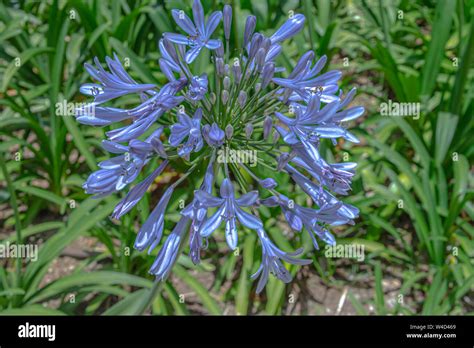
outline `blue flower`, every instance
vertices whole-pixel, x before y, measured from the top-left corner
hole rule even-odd
[[[188,138],[184,146],[180,147],[178,151],[179,156],[183,157],[190,154],[193,150],[196,152],[200,151],[203,146],[203,139],[201,133],[200,125],[202,116],[202,109],[198,108],[196,111],[192,119],[184,113],[178,113],[178,123],[171,126],[171,133],[169,138],[169,142],[171,146],[177,147],[186,137]]]
[[[329,245],[335,245],[336,242],[334,236],[329,232],[325,226],[325,224],[335,226],[351,222],[349,218],[339,215],[338,210],[342,205],[341,201],[333,205],[326,204],[319,209],[315,209],[303,207],[297,204],[283,195],[278,196],[280,197],[271,197],[262,201],[262,204],[269,206],[274,206],[279,205],[283,211],[286,219],[290,227],[296,231],[301,231],[303,227],[306,229],[312,239],[315,249],[319,249],[316,236]]]
[[[150,269],[150,273],[156,276],[156,280],[165,280],[170,272],[179,253],[178,252],[182,242],[185,237],[186,229],[189,219],[183,216],[176,225],[170,234],[167,238],[159,252],[153,264]]]
[[[270,273],[274,275],[283,282],[288,283],[292,281],[292,276],[282,263],[281,260],[282,260],[291,264],[300,265],[306,265],[312,263],[312,260],[299,259],[295,257],[298,256],[303,252],[302,248],[292,253],[288,253],[283,251],[273,244],[266,234],[263,229],[258,229],[257,232],[262,248],[262,261],[256,273],[251,276],[252,279],[260,278],[258,282],[256,292],[260,293],[268,281],[268,278]]]
[[[189,240],[190,248],[190,252],[189,252],[191,259],[194,264],[199,264],[200,260],[200,251],[202,247],[202,237],[200,232],[204,223],[207,219],[207,209],[195,196],[193,201],[182,210],[181,214],[191,219],[190,234]],[[214,162],[211,160],[206,171],[200,190],[206,192],[207,194],[211,194],[214,181]]]
[[[188,36],[174,33],[165,33],[163,37],[177,44],[190,46],[191,48],[185,55],[185,61],[189,64],[193,62],[199,54],[203,47],[213,50],[217,49],[221,44],[221,40],[215,40],[210,38],[222,18],[222,12],[218,11],[212,13],[205,24],[204,11],[201,2],[198,0],[194,0],[193,7],[193,15],[194,23],[183,11],[177,10],[172,10],[172,15],[178,26],[188,34]]]
[[[164,227],[165,212],[166,208],[174,190],[174,186],[170,186],[164,193],[161,197],[159,201],[139,231],[134,245],[137,250],[142,251],[147,248],[149,248],[149,253],[154,249],[161,239]]]
[[[335,95],[339,90],[337,83],[341,76],[341,72],[336,70],[330,71],[318,76],[317,76],[325,66],[327,58],[326,55],[320,58],[312,68],[311,63],[314,53],[311,51],[301,57],[294,70],[287,78],[273,78],[273,82],[285,88],[281,92],[285,91],[288,95],[291,101],[299,101],[303,100],[308,103],[310,98],[314,95],[319,96],[322,102],[329,103],[340,99]]]
[[[166,167],[168,163],[167,159],[161,163],[159,167],[152,172],[148,177],[129,191],[125,198],[120,201],[114,209],[112,216],[113,218],[118,219],[122,216],[128,212],[138,203],[157,176],[161,174],[165,167]]]
[[[196,101],[203,99],[208,90],[208,79],[206,74],[204,74],[200,76],[194,76],[191,80],[190,86],[189,89],[188,96],[191,100]]]
[[[150,84],[138,84],[130,77],[124,69],[117,56],[114,53],[114,59],[107,57],[106,58],[107,65],[111,71],[110,73],[105,71],[97,58],[93,59],[96,65],[96,69],[91,64],[85,63],[85,68],[92,77],[101,84],[85,84],[81,86],[80,91],[82,94],[93,96],[95,104],[100,104],[124,95],[134,93],[142,93],[154,89],[156,85]]]
[[[290,282],[292,277],[283,262],[299,265],[312,263],[299,257],[302,251],[286,252],[276,247],[265,232],[260,214],[265,206],[279,209],[292,230],[309,234],[316,249],[320,241],[333,246],[337,240],[330,227],[354,223],[359,209],[337,198],[349,194],[356,164],[351,162],[331,163],[324,158],[319,146],[324,139],[329,139],[334,145],[339,137],[357,144],[358,140],[348,129],[348,123],[364,114],[364,108],[351,105],[355,92],[354,88],[345,97],[337,84],[342,75],[340,71],[321,72],[327,60],[324,55],[313,65],[314,51],[304,53],[289,74],[274,61],[284,49],[283,41],[300,33],[306,18],[300,14],[294,15],[269,37],[255,31],[256,17],[251,15],[246,18],[242,47],[231,53],[232,8],[225,4],[223,12],[213,12],[205,23],[203,8],[199,0],[193,0],[193,22],[183,11],[173,10],[172,15],[178,25],[186,34],[165,33],[158,46],[160,52],[159,67],[168,81],[160,88],[150,84],[138,84],[127,73],[116,56],[106,59],[107,72],[95,58],[96,68],[86,63],[85,68],[96,82],[82,86],[81,91],[95,99],[76,111],[77,122],[93,126],[107,127],[103,148],[116,156],[99,164],[100,169],[90,175],[84,185],[85,192],[100,197],[120,191],[133,182],[150,166],[157,169],[147,172],[145,179],[133,186],[115,208],[111,216],[117,220],[134,208],[167,168],[174,171],[173,182],[164,188],[155,206],[138,231],[134,246],[137,250],[150,252],[161,245],[150,271],[161,282],[168,277],[185,241],[189,239],[189,258],[197,266],[210,237],[222,229],[230,250],[238,247],[239,233],[256,233],[262,248],[262,263],[253,278],[258,278],[257,292],[261,293],[271,273],[284,282]],[[189,200],[179,207],[180,219],[169,232],[165,225],[176,190]],[[204,47],[213,51],[204,72],[197,69],[204,65],[191,64]],[[121,109],[105,103],[129,94],[126,105],[134,98],[141,100],[134,107]],[[300,188],[308,197],[305,205],[296,204],[288,193],[294,191],[293,185]],[[223,17],[224,40],[211,39]],[[280,178],[285,175],[291,179],[292,185],[280,185]],[[215,197],[212,192],[218,189],[221,195]]]
[[[258,191],[252,191],[243,195],[239,199],[235,199],[234,188],[230,180],[227,178],[223,180],[220,189],[220,194],[221,198],[215,197],[202,190],[195,192],[196,197],[204,208],[214,208],[218,207],[217,211],[205,222],[201,228],[200,236],[207,237],[220,226],[222,222],[225,222],[225,235],[228,246],[233,250],[237,247],[238,237],[236,223],[236,218],[243,226],[254,230],[263,228],[262,222],[255,216],[244,211],[241,207],[248,207],[254,205],[258,198]]]
[[[161,53],[162,58],[159,59],[160,68],[165,75],[169,81],[175,81],[176,79],[174,75],[175,72],[183,72],[179,64],[179,59],[174,48],[170,42],[164,39],[159,39],[159,49]]]
[[[334,139],[341,137],[353,142],[359,142],[357,138],[351,133],[341,126],[341,122],[359,117],[365,110],[361,107],[355,107],[339,112],[344,107],[349,103],[355,93],[354,89],[343,102],[337,100],[330,103],[321,108],[321,102],[319,96],[314,95],[310,98],[309,103],[306,107],[301,106],[295,109],[295,118],[289,118],[278,112],[274,115],[290,130],[288,131],[281,127],[277,127],[284,140],[289,144],[297,155],[292,160],[297,164],[307,170],[313,177],[336,193],[342,194],[346,194],[350,187],[351,179],[354,174],[353,170],[356,165],[352,163],[330,164],[323,159],[318,150],[320,138],[327,138]]]
[[[98,197],[103,197],[115,192],[122,190],[125,186],[133,182],[137,177],[142,169],[147,163],[156,151],[151,142],[156,138],[159,138],[163,128],[159,128],[144,142],[137,140],[132,140],[128,146],[122,145],[111,141],[105,140],[102,142],[104,149],[112,153],[120,155],[108,160],[103,161],[99,163],[99,170],[91,174],[83,186],[86,192],[90,194],[94,194]]]
[[[105,134],[109,137],[109,139],[120,142],[124,142],[138,137],[145,133],[165,112],[180,104],[184,99],[184,97],[174,95],[183,88],[179,84],[169,83],[162,88],[159,92],[136,108],[128,111],[129,116],[132,115],[133,122],[129,125],[109,131]]]
[[[215,123],[213,123],[212,126],[206,125],[202,130],[204,138],[209,145],[215,147],[220,147],[224,142],[225,136],[225,132]]]

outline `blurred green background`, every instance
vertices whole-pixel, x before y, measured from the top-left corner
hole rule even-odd
[[[305,30],[285,44],[278,63],[290,70],[301,54],[310,49],[329,58],[329,68],[343,71],[342,89],[359,88],[355,103],[365,106],[366,112],[351,129],[362,141],[358,146],[342,143],[322,149],[327,158],[337,161],[353,161],[359,164],[351,195],[344,200],[362,210],[355,226],[341,226],[334,231],[340,244],[360,244],[365,246],[365,261],[325,257],[324,250],[307,253],[314,265],[289,269],[296,279],[288,285],[272,278],[260,296],[249,277],[258,267],[261,255],[255,234],[241,232],[241,254],[229,253],[219,235],[210,240],[201,265],[196,268],[184,252],[147,312],[160,315],[216,314],[474,314],[474,209],[473,202],[474,112],[474,2],[466,0],[422,1],[350,0],[232,1],[234,12],[233,48],[240,47],[246,15],[253,14],[257,17],[257,31],[271,35],[292,12],[306,14]],[[153,281],[147,272],[154,258],[133,249],[135,235],[166,183],[177,179],[174,170],[161,175],[140,205],[118,223],[107,219],[120,195],[96,201],[87,196],[80,186],[99,161],[108,157],[99,145],[105,129],[81,126],[71,116],[57,117],[57,102],[84,102],[78,86],[90,80],[82,65],[97,56],[101,61],[116,52],[133,78],[144,83],[165,83],[165,77],[159,72],[157,41],[164,32],[177,30],[170,14],[173,8],[189,10],[191,2],[173,1],[1,1],[0,6],[0,222],[0,244],[25,243],[39,245],[38,261],[0,259],[0,314],[137,314],[143,312]],[[278,212],[269,212],[264,226],[280,249],[291,250],[312,244],[289,231]],[[390,101],[420,103],[420,117],[382,117],[380,106]],[[178,219],[178,200],[187,199],[190,191],[181,186],[170,202],[168,228]],[[208,13],[230,2],[202,0]],[[286,191],[294,190],[290,182],[286,182]],[[205,68],[205,59],[195,62]],[[115,105],[130,103],[126,98]]]

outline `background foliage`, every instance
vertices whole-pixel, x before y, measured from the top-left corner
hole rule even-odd
[[[255,236],[243,231],[240,254],[225,252],[224,239],[211,239],[202,264],[196,268],[185,254],[179,258],[172,275],[154,298],[149,295],[153,282],[147,271],[154,257],[132,250],[136,231],[168,182],[176,180],[177,174],[172,170],[159,177],[152,193],[119,223],[107,219],[120,196],[94,201],[80,187],[87,176],[106,155],[99,146],[105,129],[81,126],[71,117],[58,117],[55,103],[84,101],[77,88],[89,79],[82,65],[97,56],[101,61],[116,52],[122,61],[128,58],[130,75],[143,82],[162,84],[166,78],[159,72],[157,42],[164,32],[176,30],[170,14],[172,8],[186,8],[181,1],[132,1],[53,0],[47,1],[1,1],[0,6],[0,180],[1,243],[32,243],[40,245],[38,262],[10,259],[0,260],[0,314],[134,314],[146,311],[156,314],[291,314],[345,313],[372,314],[474,314],[474,221],[473,191],[474,123],[473,119],[474,3],[468,0],[412,1],[359,0],[349,1],[299,0],[234,1],[234,29],[231,40],[235,48],[240,46],[246,15],[257,15],[257,30],[269,35],[293,12],[306,14],[306,29],[285,46],[278,63],[290,69],[302,52],[313,48],[318,55],[327,54],[331,67],[343,71],[343,90],[358,86],[357,103],[366,106],[366,114],[352,130],[363,140],[359,146],[340,145],[322,150],[331,158],[359,162],[352,195],[346,201],[362,209],[355,226],[344,226],[335,231],[339,242],[365,245],[365,261],[326,258],[323,251],[307,253],[315,263],[300,269],[290,268],[296,279],[288,286],[272,278],[263,294],[255,296],[255,285],[248,277],[256,270],[261,253]],[[281,222],[278,212],[268,211],[265,226],[278,246],[289,251],[304,245],[309,251],[310,241],[291,234]],[[389,101],[421,103],[421,117],[381,117],[380,105]],[[171,200],[169,228],[178,218],[178,200],[188,198],[184,185]],[[330,298],[314,299],[315,288],[334,294],[337,309]],[[203,0],[205,10],[222,8],[223,1]],[[285,190],[294,190],[288,181]],[[194,64],[205,64],[203,58]]]

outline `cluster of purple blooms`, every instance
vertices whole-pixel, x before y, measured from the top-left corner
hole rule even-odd
[[[180,219],[165,240],[150,271],[160,280],[165,279],[170,272],[183,242],[188,239],[191,260],[197,265],[206,239],[224,225],[225,239],[230,249],[238,248],[238,230],[245,227],[258,235],[262,249],[262,264],[252,278],[260,277],[256,292],[263,290],[270,272],[286,283],[292,280],[282,261],[302,265],[312,262],[298,258],[302,250],[291,253],[280,250],[270,239],[259,216],[259,207],[279,207],[291,228],[296,231],[307,230],[317,250],[319,239],[331,245],[336,242],[328,227],[351,223],[358,215],[358,209],[337,199],[333,194],[348,195],[356,163],[329,163],[320,155],[320,139],[328,138],[335,144],[340,137],[352,142],[358,142],[357,138],[344,127],[344,123],[363,115],[363,107],[348,107],[355,94],[353,89],[344,98],[337,84],[342,75],[340,71],[321,72],[326,63],[325,55],[313,64],[314,55],[312,51],[303,54],[287,77],[275,77],[286,69],[276,66],[276,60],[282,49],[281,42],[299,33],[304,25],[305,17],[300,14],[293,15],[270,37],[255,32],[256,16],[247,16],[242,48],[232,58],[229,45],[232,22],[232,8],[226,4],[223,11],[212,12],[206,20],[200,0],[195,0],[192,7],[193,21],[182,10],[172,10],[172,16],[184,34],[165,33],[159,43],[160,57],[159,66],[168,81],[160,90],[154,84],[139,84],[130,77],[116,56],[106,58],[107,72],[96,58],[94,66],[86,64],[85,68],[97,82],[83,85],[80,92],[93,97],[94,114],[78,110],[76,119],[81,123],[96,126],[108,126],[116,122],[128,120],[127,124],[106,132],[108,139],[103,141],[103,149],[117,156],[98,164],[100,169],[89,176],[84,185],[86,192],[101,197],[120,191],[133,182],[146,165],[158,166],[144,180],[133,187],[114,210],[112,217],[118,219],[133,208],[166,167],[178,161],[187,165],[188,170],[166,189],[138,233],[134,248],[152,250],[162,241],[167,207],[175,188],[191,175],[203,178],[189,203],[180,213]],[[218,160],[217,152],[225,148],[240,151],[255,151],[258,155],[258,164],[270,171],[286,172],[298,187],[310,197],[316,208],[301,206],[278,191],[278,183],[271,177],[261,178],[245,164]],[[142,103],[131,110],[102,106],[105,102],[129,94],[137,94]],[[211,50],[210,63],[213,67],[213,75],[192,73],[193,63],[204,49]],[[224,41],[211,38],[223,18]],[[250,183],[241,173],[245,174],[254,181]]]

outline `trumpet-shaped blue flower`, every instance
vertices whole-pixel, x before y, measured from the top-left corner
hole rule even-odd
[[[124,95],[134,93],[143,93],[156,87],[152,84],[138,84],[130,77],[124,69],[117,56],[115,54],[113,59],[107,57],[106,60],[110,72],[105,71],[97,58],[93,59],[96,65],[96,68],[86,62],[85,67],[87,72],[96,80],[101,84],[83,84],[80,89],[81,93],[94,97],[94,101],[97,105]]]
[[[207,93],[208,87],[208,80],[207,75],[204,74],[200,76],[194,76],[191,80],[190,86],[188,94],[189,98],[194,101],[198,101],[204,98],[205,94]]]
[[[257,232],[262,248],[262,262],[257,271],[250,278],[255,279],[260,278],[257,285],[257,293],[261,292],[266,284],[270,273],[272,274],[285,283],[291,282],[292,276],[282,263],[282,260],[288,263],[298,265],[306,265],[311,263],[311,260],[300,259],[296,257],[302,254],[303,249],[300,249],[292,253],[285,252],[280,249],[274,244],[271,241],[266,234],[263,229],[258,229]]]
[[[244,211],[241,207],[248,207],[254,205],[258,198],[258,191],[252,191],[243,195],[239,198],[235,198],[234,188],[230,180],[227,178],[224,179],[220,188],[220,198],[212,196],[205,191],[201,190],[195,193],[196,197],[204,208],[218,208],[216,212],[202,225],[200,234],[204,237],[209,237],[224,221],[225,225],[225,233],[227,244],[232,250],[237,247],[238,237],[236,223],[236,218],[243,226],[254,230],[263,228],[262,222],[255,216]]]
[[[190,154],[193,150],[196,152],[200,151],[203,146],[203,139],[201,133],[200,125],[202,116],[202,109],[197,109],[192,119],[184,113],[178,113],[178,123],[171,126],[171,134],[169,138],[169,142],[172,146],[176,147],[183,142],[183,140],[187,137],[185,145],[179,148],[178,153],[181,156],[186,156]]]
[[[193,62],[199,54],[203,47],[213,50],[217,49],[221,45],[221,41],[210,38],[222,18],[222,12],[218,11],[212,13],[206,23],[204,19],[204,11],[201,2],[198,0],[194,0],[193,7],[193,14],[194,22],[181,10],[172,10],[172,16],[180,28],[188,34],[188,36],[174,33],[165,33],[164,37],[170,41],[177,44],[190,46],[191,48],[185,55],[185,61],[189,64]]]
[[[339,89],[337,83],[343,73],[336,70],[327,72],[319,76],[317,76],[325,66],[327,60],[326,56],[321,57],[311,68],[311,62],[315,54],[311,51],[301,57],[292,73],[286,78],[274,77],[273,82],[285,88],[280,91],[286,93],[288,98],[292,101],[298,101],[303,100],[308,103],[310,98],[314,95],[319,96],[322,102],[329,103],[339,99],[336,94]]]
[[[90,194],[94,194],[98,197],[103,197],[121,190],[136,179],[141,170],[155,153],[156,149],[152,144],[161,135],[163,128],[159,128],[150,136],[144,142],[136,139],[130,142],[128,146],[122,145],[112,141],[106,140],[102,142],[104,149],[112,153],[120,155],[99,163],[99,170],[91,174],[83,186],[86,192]]]

